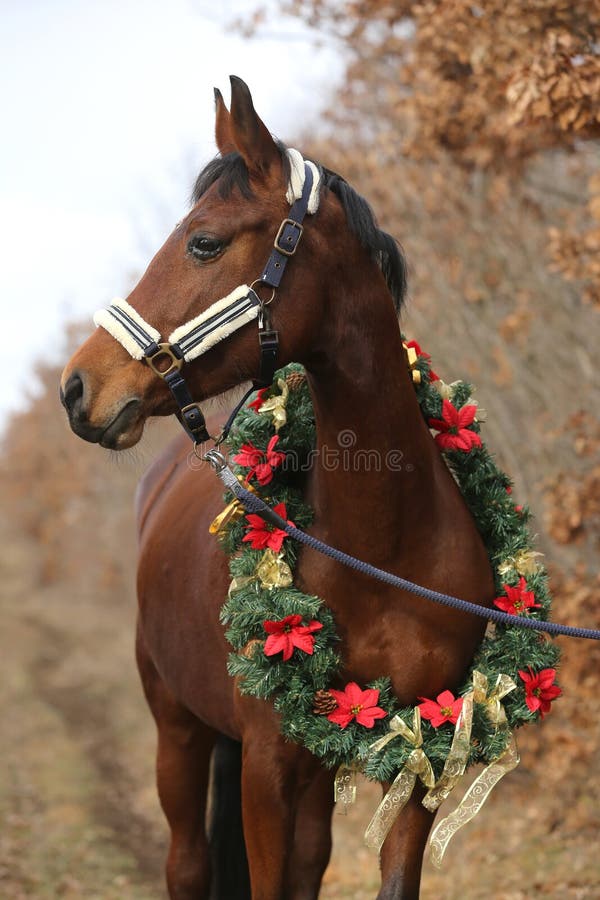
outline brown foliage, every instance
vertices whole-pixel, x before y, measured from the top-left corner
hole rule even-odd
[[[507,172],[512,181],[521,177],[526,162],[549,150],[580,153],[581,141],[600,138],[600,5],[594,0],[536,0],[527,4],[514,0],[488,0],[479,4],[464,0],[359,0],[282,0],[281,8],[341,41],[348,60],[345,82],[330,113],[332,133],[355,146],[358,139],[379,164],[388,162],[398,165],[399,158],[450,160],[460,167]],[[567,222],[563,228],[553,223],[548,251],[555,271],[581,284],[584,300],[600,306],[600,191],[597,173],[590,182],[587,228],[579,222]],[[477,302],[477,295],[468,289],[465,299]]]
[[[394,0],[350,0],[344,3],[322,0],[293,0],[281,6],[316,26],[342,37],[350,58],[344,100],[353,112],[380,119],[379,130],[392,135],[381,123],[394,126],[396,136],[389,149],[398,151],[402,134],[402,150],[419,158],[434,155],[442,147],[463,164],[499,168],[538,152],[543,147],[572,146],[575,138],[600,136],[600,56],[595,40],[600,24],[600,8],[594,0],[539,0],[525,5],[517,0],[488,0],[480,5],[463,0]]]

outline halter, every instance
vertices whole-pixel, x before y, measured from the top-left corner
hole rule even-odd
[[[183,365],[194,360],[249,322],[258,319],[258,335],[261,354],[259,377],[234,411],[216,442],[220,443],[226,436],[233,418],[248,395],[258,387],[271,384],[276,367],[279,341],[278,332],[272,328],[269,307],[281,282],[288,261],[295,254],[303,232],[303,221],[306,214],[315,214],[318,208],[321,175],[315,163],[305,161],[297,150],[291,149],[285,151],[291,168],[286,198],[290,206],[289,216],[282,221],[263,272],[251,285],[240,285],[229,294],[213,303],[199,315],[174,330],[163,343],[160,333],[141,316],[126,300],[117,298],[106,308],[94,313],[94,324],[104,328],[135,359],[145,362],[168,386],[179,409],[178,417],[189,436],[198,444],[210,439],[199,403],[195,402],[181,373]],[[272,289],[271,297],[263,302],[254,289],[254,285],[264,285]]]

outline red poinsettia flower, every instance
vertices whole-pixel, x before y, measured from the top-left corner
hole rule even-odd
[[[308,654],[313,655],[315,639],[311,634],[323,628],[322,623],[314,620],[307,625],[301,625],[302,616],[298,614],[290,615],[279,621],[264,620],[263,627],[269,635],[264,646],[264,655],[271,656],[283,651],[283,661],[289,660],[295,647]]]
[[[482,443],[479,435],[467,427],[473,423],[477,410],[476,405],[466,405],[457,410],[449,400],[443,399],[442,419],[430,419],[428,425],[441,433],[435,436],[435,441],[442,450],[461,450],[467,452],[474,447],[481,447]]]
[[[287,536],[286,532],[269,524],[259,516],[255,514],[247,514],[245,518],[250,526],[242,540],[250,543],[252,549],[270,549],[277,553],[280,551],[284,540]],[[282,502],[273,507],[273,511],[288,522],[289,525],[294,525],[293,521],[287,520],[286,504]]]
[[[423,351],[418,342],[414,340],[406,341],[406,348],[413,348],[417,354],[417,356],[422,356],[430,361],[431,359],[430,355]],[[430,380],[431,382],[439,380],[439,376],[430,368]]]
[[[422,701],[418,706],[422,718],[430,721],[433,727],[438,727],[447,722],[455,724],[461,711],[463,703],[463,698],[455,698],[451,691],[445,690],[437,696],[436,701],[422,697],[417,698]]]
[[[260,484],[264,486],[270,483],[273,477],[273,470],[281,464],[285,458],[285,453],[274,449],[279,439],[277,434],[270,439],[265,453],[250,443],[242,445],[240,452],[233,456],[233,460],[240,465],[249,468],[248,480],[255,476]]]
[[[261,406],[264,401],[266,392],[270,389],[267,386],[258,390],[256,398],[248,404],[248,408],[252,408],[257,414],[259,411]]]
[[[375,720],[383,718],[387,715],[386,711],[376,705],[379,698],[379,691],[375,689],[367,689],[363,691],[355,682],[349,682],[343,691],[330,689],[331,694],[337,702],[337,708],[327,716],[328,720],[344,728],[354,719],[361,725],[367,728],[373,728]]]
[[[494,604],[500,609],[509,614],[515,615],[519,615],[531,608],[540,608],[541,604],[535,602],[535,595],[533,591],[528,591],[525,578],[521,575],[517,586],[512,587],[504,583],[503,586],[506,596],[499,597],[494,600]]]
[[[556,675],[556,670],[553,668],[546,668],[534,674],[530,666],[527,672],[519,669],[519,675],[525,684],[526,694],[526,704],[533,713],[539,710],[541,719],[550,711],[552,701],[562,694],[561,688],[557,685],[553,683]]]

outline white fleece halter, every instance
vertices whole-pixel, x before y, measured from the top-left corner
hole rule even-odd
[[[234,289],[231,293],[210,305],[204,312],[177,328],[169,335],[168,344],[177,348],[183,360],[188,362],[198,357],[244,325],[256,318],[262,305],[261,300],[251,287],[245,284]],[[102,327],[123,346],[134,359],[141,360],[148,355],[148,351],[160,343],[161,336],[125,299],[115,298],[108,307],[97,311],[93,318],[96,326]],[[287,149],[286,153],[290,164],[290,176],[286,193],[286,198],[290,206],[302,197],[306,176],[305,165],[311,169],[313,181],[306,211],[311,214],[318,212],[321,178],[317,165],[304,159],[296,149]]]

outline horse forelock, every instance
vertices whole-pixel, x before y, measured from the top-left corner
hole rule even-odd
[[[321,191],[330,190],[340,201],[350,230],[380,267],[398,313],[404,301],[407,285],[407,266],[402,248],[392,236],[379,228],[373,211],[368,203],[343,177],[312,160],[317,165],[321,174]],[[191,197],[192,204],[197,204],[211,186],[218,182],[219,195],[225,200],[229,197],[233,189],[237,189],[245,199],[252,200],[255,196],[251,187],[248,169],[241,155],[237,151],[221,156],[217,156],[206,165],[196,179]],[[281,142],[277,142],[285,175],[289,178],[290,166],[285,147]]]

